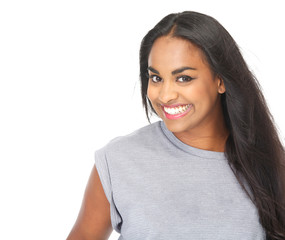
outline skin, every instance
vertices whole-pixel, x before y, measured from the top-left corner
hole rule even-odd
[[[162,119],[169,130],[180,140],[186,144],[201,149],[219,152],[224,152],[225,143],[229,133],[226,127],[222,110],[221,101],[221,94],[226,91],[223,80],[213,74],[201,50],[189,41],[181,38],[164,36],[157,39],[154,43],[151,50],[148,61],[148,65],[152,69],[147,71],[150,76],[147,93],[149,99],[158,116]],[[168,119],[165,115],[161,104],[167,105],[182,104],[192,104],[192,109],[184,116],[178,119]],[[195,69],[187,69],[179,73],[171,73],[175,70],[180,69],[183,67],[190,67]]]
[[[106,240],[111,234],[113,229],[112,228],[110,214],[110,205],[107,199],[105,194],[97,171],[95,165],[94,165],[87,185],[79,214],[75,223],[72,229],[67,238],[67,240]]]

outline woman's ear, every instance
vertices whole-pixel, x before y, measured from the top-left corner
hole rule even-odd
[[[223,81],[219,76],[218,79],[218,92],[221,94],[225,93],[226,89]]]

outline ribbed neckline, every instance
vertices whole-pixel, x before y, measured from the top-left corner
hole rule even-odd
[[[163,121],[159,121],[160,124],[159,124],[163,132],[170,141],[177,147],[184,151],[193,155],[198,156],[202,158],[219,159],[226,159],[224,152],[218,152],[200,149],[193,147],[184,143],[180,140],[170,131],[168,129]]]

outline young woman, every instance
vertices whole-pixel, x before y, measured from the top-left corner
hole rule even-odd
[[[85,194],[80,213],[68,239],[107,239],[113,228],[121,234],[119,239],[129,240],[140,239],[234,239],[238,240],[285,239],[285,194],[284,148],[280,141],[271,115],[257,81],[248,68],[235,42],[227,31],[212,17],[195,12],[184,12],[176,14],[171,14],[162,19],[142,40],[140,52],[140,72],[142,100],[148,120],[150,111],[162,119],[126,136],[115,138],[104,147],[96,151],[95,162]]]

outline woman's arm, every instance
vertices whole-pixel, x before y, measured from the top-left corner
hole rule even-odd
[[[67,239],[68,240],[107,240],[111,233],[112,229],[110,214],[110,205],[106,197],[95,165],[94,165],[86,188],[81,208],[76,221]]]

